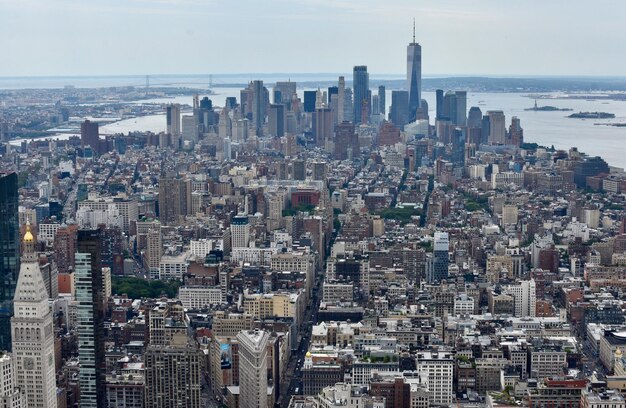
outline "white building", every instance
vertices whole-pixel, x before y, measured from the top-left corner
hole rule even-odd
[[[52,246],[54,243],[55,236],[58,229],[60,228],[61,224],[57,223],[39,223],[38,226],[38,240],[44,241],[47,246]]]
[[[267,354],[269,335],[267,332],[260,330],[251,330],[247,331],[242,331],[236,336],[239,343],[239,385],[240,389],[239,408],[264,408],[268,407],[267,382]]]
[[[453,401],[453,377],[454,361],[450,353],[440,352],[419,352],[416,361],[418,371],[426,381],[428,389],[432,399],[431,403],[451,405]]]
[[[223,303],[223,296],[222,289],[218,287],[188,286],[179,287],[179,298],[186,309],[201,309],[211,305]]]
[[[183,276],[187,272],[188,264],[186,257],[184,253],[176,255],[163,255],[160,260],[159,267],[159,279],[165,281],[174,279],[178,280],[182,280]]]
[[[514,297],[515,307],[515,317],[536,317],[536,285],[534,279],[527,281],[522,281],[516,285],[511,285],[507,286],[506,291]]]
[[[14,365],[14,360],[11,355],[7,353],[0,355],[0,406],[4,408],[26,408],[23,392],[23,388],[17,386],[16,383]]]
[[[137,221],[139,212],[138,207],[138,202],[134,199],[129,199],[124,195],[119,195],[115,197],[98,197],[95,195],[90,194],[88,200],[78,202],[78,209],[84,208],[88,208],[94,211],[107,211],[112,204],[117,210],[122,219],[122,224],[121,229],[128,234],[131,221]]]
[[[14,315],[11,319],[12,343],[15,362],[16,382],[24,392],[29,407],[40,408],[57,408],[54,338],[52,315],[48,302],[48,293],[43,280],[39,265],[37,256],[34,251],[35,243],[29,224],[23,240],[24,251],[21,261],[20,270],[14,298]]]

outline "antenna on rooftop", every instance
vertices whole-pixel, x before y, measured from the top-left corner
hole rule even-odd
[[[415,18],[413,18],[413,43],[415,43]]]

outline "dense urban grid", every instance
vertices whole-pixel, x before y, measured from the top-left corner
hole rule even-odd
[[[436,91],[435,118],[422,96],[421,46],[414,39],[407,47],[407,79],[403,89],[393,89],[388,113],[385,86],[371,87],[366,65],[354,66],[351,82],[342,77],[327,89],[303,90],[293,81],[278,82],[269,88],[257,79],[218,107],[210,97],[194,97],[192,107],[173,103],[162,106],[127,105],[124,101],[178,94],[182,89],[105,88],[95,91],[72,89],[3,92],[0,114],[0,351],[0,405],[5,408],[108,407],[348,408],[497,407],[626,407],[622,392],[626,390],[626,324],[623,312],[626,282],[626,173],[572,147],[568,152],[525,142],[521,121],[501,111],[468,107],[466,90]],[[162,133],[136,132],[101,137],[99,120],[159,113],[166,109]],[[37,139],[10,144],[15,137],[38,136],[80,118],[80,136],[59,140]]]

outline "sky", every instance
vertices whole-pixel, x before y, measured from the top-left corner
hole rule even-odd
[[[406,47],[412,37],[412,20],[416,19],[416,39],[422,46],[423,76],[456,75],[517,76],[525,75],[626,76],[626,0],[408,0],[0,0],[0,76],[39,76],[264,73],[349,73],[354,65],[367,65],[371,74],[403,74],[406,69]]]

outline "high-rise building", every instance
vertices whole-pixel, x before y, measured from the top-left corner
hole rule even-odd
[[[11,339],[10,320],[13,313],[13,299],[18,278],[19,264],[19,232],[18,197],[18,179],[16,173],[0,173],[0,350],[11,350]]]
[[[145,406],[153,408],[201,408],[200,393],[203,361],[204,355],[198,348],[194,340],[188,338],[187,333],[188,329],[187,320],[181,302],[162,302],[150,311],[149,344],[144,357],[145,367]]]
[[[519,118],[513,115],[509,129],[509,144],[520,147],[524,143],[523,132]]]
[[[496,111],[487,111],[487,115],[489,118],[489,138],[488,140],[489,144],[506,144],[505,116],[502,110],[498,110]]]
[[[331,109],[327,108],[321,108],[315,110],[313,114],[312,123],[312,128],[313,138],[316,146],[324,148],[326,144],[326,141],[332,139],[332,131],[333,127],[332,114]]]
[[[390,109],[389,118],[392,123],[400,129],[404,129],[404,125],[405,125],[409,122],[408,113],[408,109],[409,95],[407,91],[397,91],[393,90],[392,93],[392,101]]]
[[[351,88],[346,88],[344,92],[344,121],[353,122],[354,120],[354,113],[353,92]]]
[[[76,224],[72,224],[68,225],[63,225],[56,230],[53,247],[54,249],[54,254],[59,274],[68,273],[74,270],[78,225]]]
[[[251,82],[252,100],[252,119],[257,135],[262,135],[263,131],[263,126],[265,123],[267,105],[269,104],[269,92],[264,86],[262,80],[256,80]]]
[[[470,108],[467,119],[467,127],[470,128],[480,128],[482,125],[482,112],[480,108],[478,107],[474,106]]]
[[[379,113],[385,115],[386,111],[386,89],[384,85],[380,85],[378,88],[378,109]]]
[[[172,139],[177,141],[180,137],[181,133],[181,113],[180,104],[169,104],[166,108],[166,133],[171,135]],[[177,143],[172,143],[176,146],[177,146]]]
[[[90,146],[95,153],[99,152],[100,143],[99,132],[99,127],[98,123],[87,120],[81,123],[81,146],[83,147]]]
[[[505,288],[514,298],[515,310],[515,317],[536,317],[536,287],[535,280],[532,279],[527,281],[522,281],[515,285],[510,285]]]
[[[355,125],[349,122],[343,121],[345,122],[338,124],[335,130],[335,140],[334,151],[335,159],[340,160],[349,159],[356,156],[360,153],[360,147],[358,137],[355,131]]]
[[[448,278],[449,254],[449,242],[448,233],[444,232],[435,232],[434,237],[434,244],[432,272],[430,282],[436,283]]]
[[[242,331],[236,336],[239,343],[239,383],[240,389],[239,408],[264,408],[268,406],[268,400],[267,387],[268,383],[267,376],[267,359],[269,334],[264,330],[252,330]]]
[[[146,246],[146,251],[145,264],[149,272],[151,278],[157,279],[159,272],[160,261],[163,253],[162,236],[160,224],[156,223],[147,231]]]
[[[164,224],[172,223],[178,221],[180,217],[186,215],[186,195],[187,197],[185,181],[179,178],[166,177],[159,180],[159,220]]]
[[[417,110],[420,107],[422,86],[421,81],[422,77],[421,58],[421,45],[415,41],[415,25],[413,28],[413,40],[407,47],[407,85],[409,101],[408,106],[409,114],[408,121],[410,122],[415,121]]]
[[[104,384],[106,367],[104,326],[105,304],[100,251],[101,247],[99,230],[79,230],[76,258],[75,279],[75,287],[77,306],[77,318],[78,352],[80,364],[79,379],[81,408],[104,408],[105,402],[105,389]]]
[[[316,91],[304,91],[304,112],[314,112],[315,110],[315,105],[316,101],[317,93]]]
[[[270,135],[276,137],[283,137],[285,132],[284,133],[285,125],[285,106],[282,104],[271,104],[269,111],[268,126],[268,130]]]
[[[341,75],[338,80],[338,123],[344,122],[345,118],[345,78]]]
[[[436,92],[436,120],[442,120],[444,116],[443,110],[444,106],[444,91],[441,89],[437,89]]]
[[[353,111],[353,123],[357,124],[366,123],[370,120],[368,117],[362,117],[365,108],[369,113],[371,104],[371,96],[369,86],[369,75],[367,71],[367,66],[355,66],[353,70],[353,92],[354,96]]]
[[[250,238],[250,227],[248,217],[242,215],[238,215],[232,218],[230,227],[231,235],[231,248],[248,247]]]
[[[4,408],[26,408],[26,403],[24,395],[24,391],[22,387],[16,383],[15,366],[14,358],[9,353],[0,354],[0,406]]]
[[[54,337],[52,314],[48,305],[48,292],[44,283],[37,256],[35,252],[35,240],[28,224],[23,240],[23,255],[21,259],[20,271],[14,298],[15,315],[11,320],[11,330],[13,334],[13,353],[16,363],[16,380],[26,397],[29,407],[40,408],[57,408]]]
[[[281,101],[279,102],[275,100],[274,103],[280,103],[285,105],[290,108],[291,104],[291,101],[297,97],[297,83],[289,81],[284,82],[278,81],[275,85],[274,90],[276,96],[276,91],[280,91]]]
[[[454,119],[454,124],[458,126],[466,126],[467,122],[467,91],[455,91],[456,101],[456,116]]]

